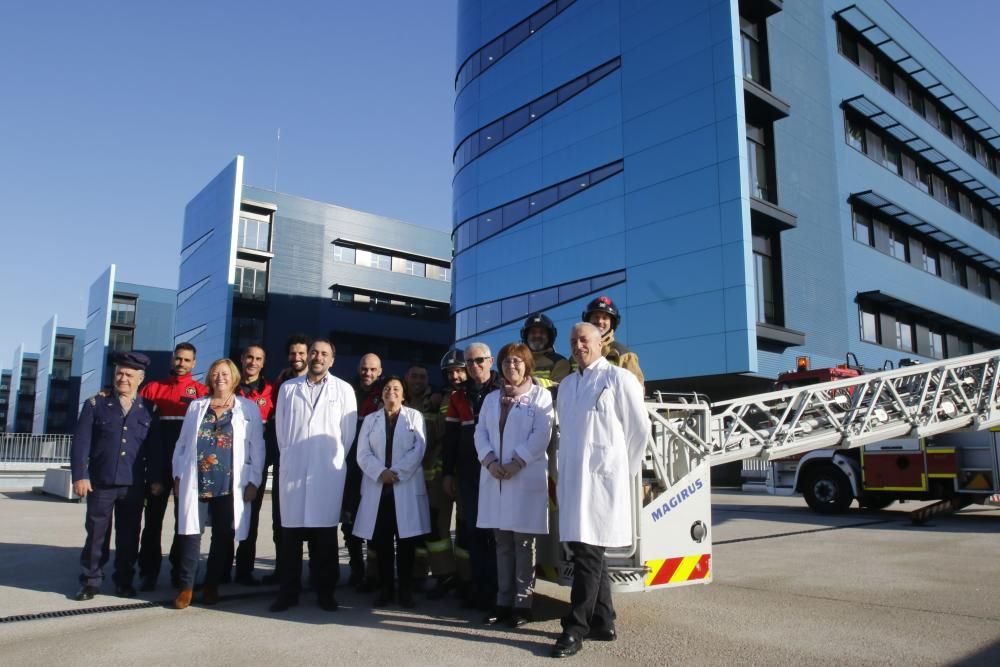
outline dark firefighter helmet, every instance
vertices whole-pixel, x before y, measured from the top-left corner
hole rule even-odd
[[[440,370],[444,372],[451,368],[460,367],[465,369],[464,353],[460,350],[454,348],[449,350],[442,358],[440,362]]]
[[[528,316],[523,325],[520,331],[521,340],[526,344],[528,331],[534,327],[543,327],[547,332],[549,337],[547,347],[553,347],[557,338],[557,330],[551,319],[543,313],[537,312]]]
[[[610,316],[612,322],[611,329],[616,330],[620,322],[620,315],[619,311],[612,300],[606,296],[600,296],[589,303],[582,314],[582,321],[589,322],[590,315],[595,312],[603,312]]]

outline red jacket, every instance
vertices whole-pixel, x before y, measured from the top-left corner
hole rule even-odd
[[[207,387],[193,378],[190,373],[183,376],[170,375],[165,381],[149,381],[139,391],[142,398],[155,404],[159,415],[159,420],[164,470],[163,479],[172,479],[172,459],[174,448],[179,437],[184,417],[189,405],[193,400],[208,395]]]
[[[258,378],[256,382],[252,384],[241,384],[237,391],[238,395],[254,402],[258,407],[260,411],[262,422],[267,424],[273,413],[274,409],[275,389],[273,385],[262,378]]]

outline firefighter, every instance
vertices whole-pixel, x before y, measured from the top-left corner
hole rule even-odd
[[[350,576],[347,584],[363,592],[369,592],[377,589],[377,567],[375,551],[369,540],[367,554],[368,561],[366,574],[365,540],[353,534],[354,522],[361,499],[362,472],[357,460],[357,440],[364,418],[382,408],[381,387],[382,368],[381,360],[376,354],[366,353],[359,360],[356,379],[352,384],[358,409],[357,425],[353,443],[347,458],[348,466],[342,509],[341,526],[349,557]]]
[[[159,479],[172,479],[171,460],[187,409],[192,400],[208,395],[207,387],[193,378],[192,373],[196,363],[196,347],[190,343],[182,342],[175,347],[172,363],[171,375],[163,381],[151,381],[142,387],[140,394],[143,399],[156,405],[160,419],[163,470],[153,477]],[[155,589],[162,561],[161,540],[162,526],[170,494],[164,493],[158,496],[150,493],[146,496],[144,517],[138,559],[140,573],[141,591],[151,591]],[[172,568],[171,581],[176,586],[179,573],[178,546],[175,527],[169,558]]]
[[[606,296],[601,296],[589,302],[581,317],[582,321],[590,323],[597,327],[601,334],[602,354],[611,364],[628,370],[634,374],[639,381],[640,385],[644,385],[644,376],[639,364],[638,356],[623,344],[615,340],[614,333],[620,323],[620,312],[612,300]]]
[[[550,387],[558,383],[572,371],[570,361],[553,350],[557,334],[557,330],[551,319],[542,313],[532,313],[525,321],[520,331],[521,339],[532,352],[535,366],[535,370],[532,375],[544,387]]]

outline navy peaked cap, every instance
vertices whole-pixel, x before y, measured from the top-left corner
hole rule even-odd
[[[137,352],[128,352],[126,353],[119,353],[114,356],[113,363],[118,366],[145,371],[151,362],[147,355]]]

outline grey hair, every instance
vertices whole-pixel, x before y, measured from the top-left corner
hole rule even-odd
[[[579,331],[586,331],[588,335],[591,334],[596,335],[599,339],[601,336],[601,332],[596,326],[588,322],[579,322],[572,327],[571,335]]]
[[[477,341],[478,342],[473,342],[467,345],[464,351],[464,355],[467,360],[470,356],[474,356],[472,350],[477,349],[483,350],[481,356],[491,357],[492,355],[490,348],[486,343]]]

